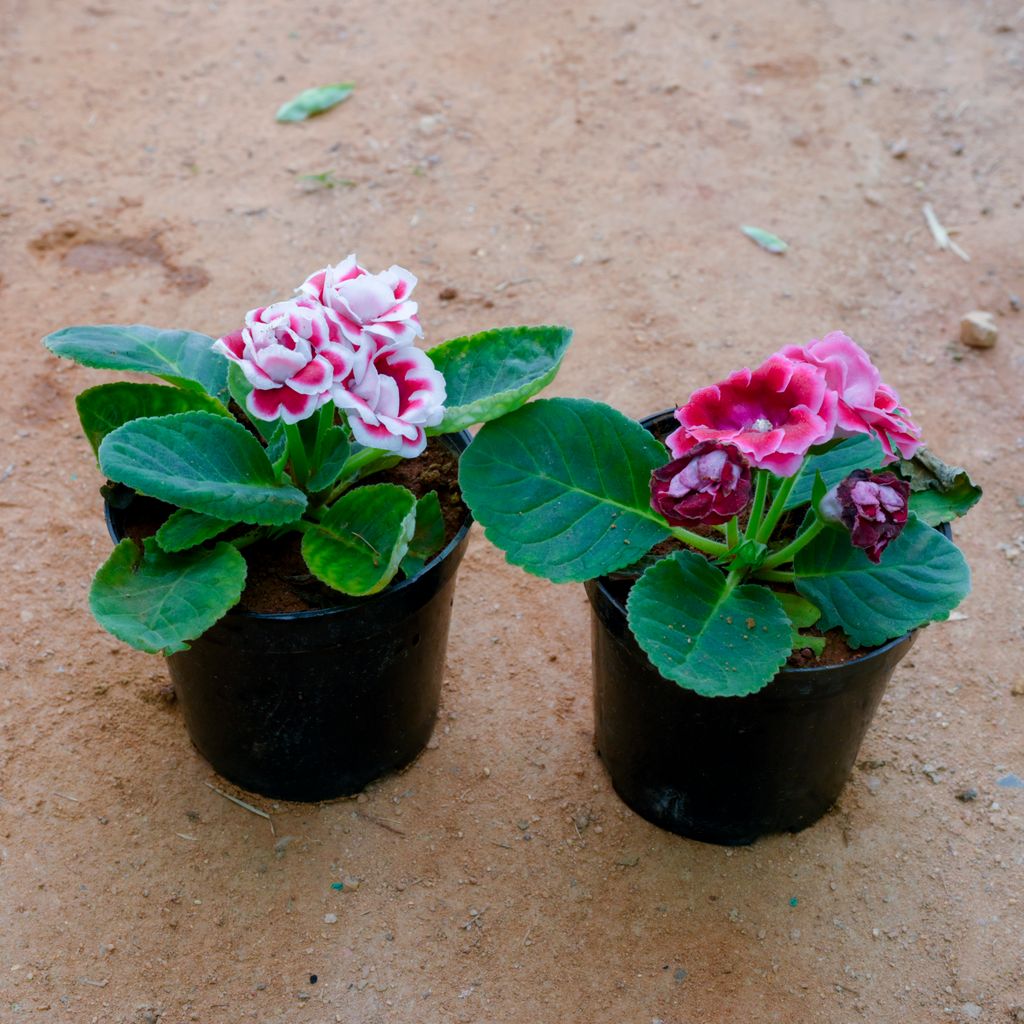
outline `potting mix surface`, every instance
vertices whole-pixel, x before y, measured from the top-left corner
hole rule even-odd
[[[1019,2],[730,0],[388,4],[167,2],[8,0],[0,49],[3,190],[0,212],[4,448],[0,452],[0,554],[6,572],[0,647],[0,1021],[415,1024],[493,1022],[873,1024],[1024,1020],[1024,574],[1024,349],[1020,99],[1024,22]],[[77,425],[73,394],[113,376],[54,359],[38,338],[69,323],[139,322],[220,334],[238,328],[243,311],[286,296],[308,271],[353,253],[371,267],[410,267],[428,344],[505,323],[568,323],[577,335],[550,395],[592,396],[640,418],[786,345],[842,328],[868,350],[940,456],[971,469],[987,496],[954,531],[974,571],[975,591],[948,622],[927,628],[895,675],[837,807],[814,827],[733,850],[686,841],[652,827],[618,801],[593,750],[588,609],[582,586],[556,587],[509,566],[476,528],[459,576],[440,719],[419,761],[353,799],[320,805],[279,804],[224,783],[191,748],[162,663],[106,636],[86,608],[89,578],[109,551],[95,461]],[[304,124],[276,124],[276,108],[305,88],[346,79],[357,84],[348,102]],[[975,309],[995,314],[998,344],[978,350],[959,341],[961,317]],[[770,230],[790,244],[783,256],[758,247],[740,225]],[[925,205],[967,257],[936,247]]]

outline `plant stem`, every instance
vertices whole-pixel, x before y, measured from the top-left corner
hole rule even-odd
[[[328,433],[334,422],[335,414],[335,407],[333,401],[328,401],[320,408],[314,454],[314,460],[318,466],[322,460],[323,454],[323,447]]]
[[[755,578],[760,581],[786,583],[793,583],[795,580],[795,573],[789,571],[769,570],[764,570],[763,568],[754,573]]]
[[[285,424],[288,456],[291,464],[293,478],[296,484],[300,489],[304,489],[309,475],[308,461],[305,448],[298,424]]]
[[[400,463],[401,458],[388,451],[371,448],[361,448],[349,456],[342,469],[338,482],[325,500],[324,504],[331,504],[354,483],[362,477]]]
[[[822,519],[816,518],[812,525],[790,543],[766,559],[761,567],[761,571],[770,570],[788,562],[792,562],[796,554],[806,546],[825,528],[826,524]]]
[[[730,550],[735,549],[739,544],[739,534],[738,521],[737,517],[734,517],[726,523],[726,542]]]
[[[793,476],[784,479],[772,501],[766,517],[757,532],[755,538],[759,543],[767,543],[773,531],[784,511],[784,507],[802,471],[802,467]]]
[[[770,474],[764,470],[756,470],[755,493],[745,534],[745,539],[755,539],[759,531],[766,498]]]
[[[692,532],[682,527],[673,526],[669,527],[671,534],[689,546],[706,554],[718,556],[725,554],[729,551],[729,546]]]

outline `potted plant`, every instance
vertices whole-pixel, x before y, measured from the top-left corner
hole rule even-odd
[[[697,390],[680,409],[637,423],[606,405],[584,400],[539,400],[482,429],[460,463],[462,494],[491,541],[505,550],[510,562],[557,582],[584,581],[592,604],[596,745],[619,794],[640,814],[675,833],[720,843],[747,843],[764,833],[801,829],[821,816],[837,798],[888,679],[920,626],[946,617],[969,591],[969,569],[947,530],[935,528],[968,510],[980,495],[964,472],[947,467],[920,446],[918,429],[859,345],[838,331],[803,347],[788,345],[754,370],[741,369],[719,384]]]
[[[216,340],[192,331],[109,325],[65,328],[43,339],[50,351],[90,367],[152,374],[165,382],[115,382],[91,387],[76,398],[81,423],[108,484],[103,490],[115,549],[96,574],[88,599],[99,624],[138,650],[164,654],[193,743],[219,772],[245,788],[287,799],[323,799],[359,791],[372,778],[412,761],[430,738],[439,700],[456,569],[465,551],[471,518],[458,493],[457,464],[472,424],[495,420],[522,404],[554,378],[572,334],[562,327],[508,327],[448,341],[426,353],[413,344],[422,334],[411,273],[397,266],[374,275],[352,257],[309,276],[293,298],[248,312],[242,327]]]

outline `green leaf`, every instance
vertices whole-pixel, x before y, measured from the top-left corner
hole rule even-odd
[[[649,481],[652,471],[669,460],[666,449],[639,424],[606,405],[582,399],[539,400],[484,426],[460,458],[460,481],[464,498],[493,544],[506,551],[509,562],[557,582],[583,581],[631,564],[671,532],[663,519],[650,509]]]
[[[87,325],[69,327],[46,336],[42,341],[53,353],[92,368],[129,371],[152,374],[174,384],[203,391],[219,399],[226,398],[228,360],[212,349],[213,339],[203,334],[185,330],[163,330],[143,325]]]
[[[329,488],[340,475],[348,457],[350,448],[348,436],[343,428],[332,425],[323,441],[319,464],[310,478],[307,486],[312,493]]]
[[[189,641],[201,635],[238,602],[245,582],[246,566],[244,558],[232,545],[222,542],[212,548],[174,555],[163,553],[151,538],[147,538],[143,552],[130,538],[121,541],[95,576],[89,596],[90,607],[100,624],[112,634],[138,650],[165,655],[188,649]]]
[[[572,337],[572,331],[564,327],[541,326],[501,328],[447,341],[431,349],[428,353],[436,368],[444,375],[447,392],[445,416],[441,424],[429,431],[434,434],[456,432],[474,424],[490,421],[517,409],[554,379]]]
[[[823,454],[813,456],[804,464],[801,474],[784,506],[787,511],[811,500],[816,474],[820,474],[828,491],[856,469],[877,469],[883,464],[884,452],[879,442],[869,435],[858,435],[843,440]]]
[[[886,549],[878,566],[871,562],[863,551],[852,546],[848,532],[838,527],[825,529],[795,557],[796,589],[821,609],[820,628],[824,631],[836,627],[842,628],[852,648],[878,645],[931,621],[944,619],[970,591],[970,571],[960,551],[952,542],[912,514],[900,535]]]
[[[767,587],[751,584],[728,589],[725,575],[694,551],[676,551],[651,568],[632,588],[627,603],[628,623],[641,647],[661,674],[686,689],[708,697],[741,696],[758,691],[768,684],[785,662],[792,648],[790,620],[774,594]]]
[[[912,459],[900,461],[900,474],[910,482],[911,490],[910,507],[923,521],[932,526],[947,522],[966,514],[982,497],[982,488],[975,484],[965,469],[948,465],[926,448],[920,448]]]
[[[191,412],[133,421],[108,434],[99,447],[100,469],[114,480],[132,487],[142,493],[193,511],[228,520],[265,525],[281,525],[298,520],[306,506],[306,495],[292,486],[278,482],[264,448],[243,425],[234,420],[204,412]]]
[[[748,225],[741,225],[742,232],[764,249],[774,254],[784,254],[790,246],[777,236],[763,229]]]
[[[199,545],[225,531],[236,524],[230,520],[226,520],[191,511],[187,509],[176,509],[155,533],[156,542],[163,551],[173,553],[186,550]]]
[[[437,492],[431,491],[418,500],[416,508],[415,530],[407,553],[401,562],[401,568],[407,577],[412,577],[422,570],[427,562],[443,548],[445,536],[445,524]]]
[[[230,417],[228,410],[216,399],[200,391],[154,384],[117,382],[89,388],[77,395],[75,401],[84,432],[95,453],[106,435],[123,424],[139,418],[165,415],[189,411],[207,411],[218,415]]]
[[[336,501],[321,521],[308,527],[303,538],[302,554],[311,572],[328,585],[348,595],[359,596],[376,593],[387,585],[395,575],[413,537],[416,511],[416,498],[406,488],[392,484],[373,484],[349,491]]]
[[[817,607],[797,594],[786,591],[775,591],[775,595],[790,620],[792,649],[810,648],[817,656],[821,654],[825,644],[825,637],[801,634],[800,630],[813,626],[820,619],[821,611]]]
[[[354,83],[338,83],[307,89],[279,108],[276,115],[276,121],[285,123],[301,121],[330,109],[348,98],[354,90]]]

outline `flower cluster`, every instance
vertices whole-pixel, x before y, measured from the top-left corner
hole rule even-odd
[[[427,354],[414,346],[415,340],[422,335],[417,304],[410,299],[417,278],[399,266],[372,275],[351,256],[310,276],[298,289],[298,297],[248,312],[244,327],[217,340],[213,348],[239,364],[252,389],[247,399],[248,411],[257,419],[293,424],[307,418],[330,399],[345,413],[358,443],[411,458],[421,453],[426,445],[425,428],[438,425],[444,416],[445,382]]]
[[[785,346],[754,370],[741,369],[717,384],[697,390],[675,414],[681,426],[665,440],[674,461],[651,474],[652,505],[674,525],[699,523],[718,525],[745,510],[751,500],[749,466],[785,480],[799,473],[811,448],[837,439],[866,433],[880,441],[886,463],[913,456],[920,445],[920,432],[863,349],[839,331],[802,346]],[[907,519],[908,489],[891,473],[872,475],[859,469],[830,496],[831,519],[849,527],[853,543],[877,562],[886,545],[898,535]]]

